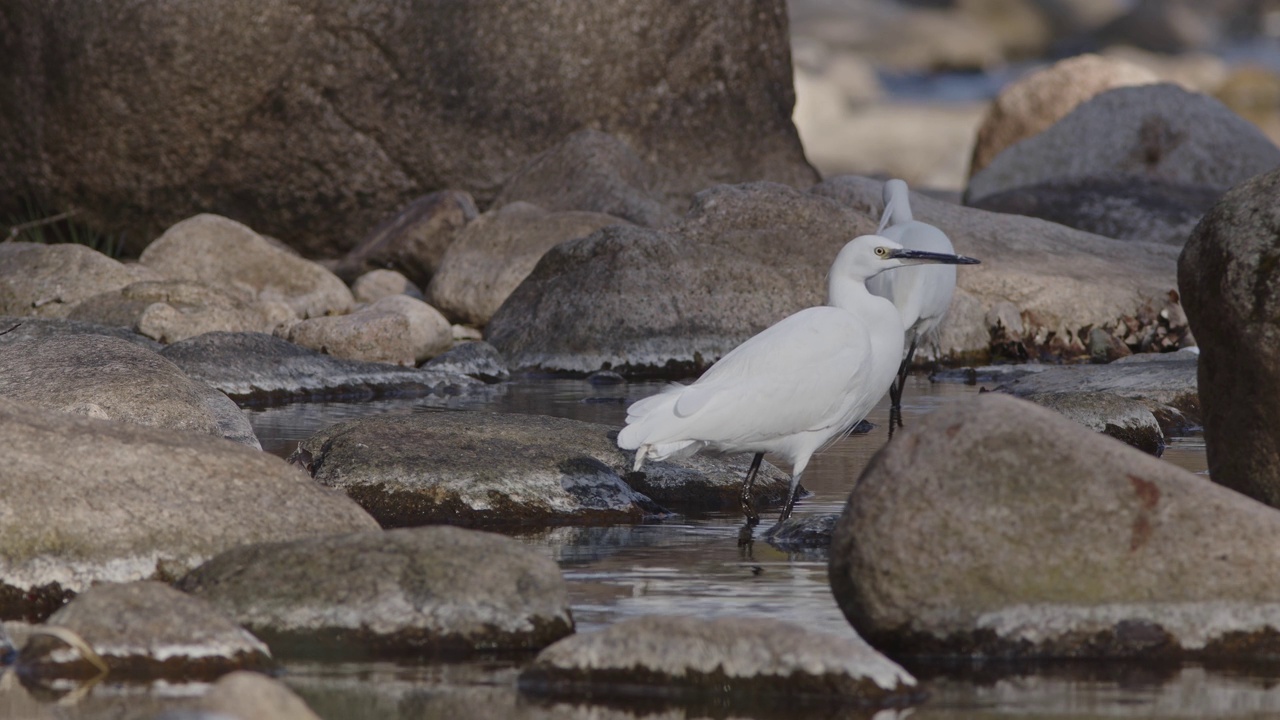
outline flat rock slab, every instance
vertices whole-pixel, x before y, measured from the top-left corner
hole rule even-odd
[[[294,344],[283,339],[260,333],[219,333],[201,335],[166,347],[161,354],[181,368],[190,376],[199,379],[220,390],[238,402],[267,404],[306,400],[438,394],[455,394],[483,384],[460,374],[402,367],[390,364],[339,359]]]
[[[188,377],[181,369],[157,353],[123,339],[99,334],[60,334],[37,339],[0,343],[0,397],[50,410],[223,437],[261,448],[246,418],[226,395],[198,380]]]
[[[855,485],[833,535],[829,567],[833,596],[858,633],[895,658],[909,655],[1047,658],[1107,657],[1181,659],[1274,657],[1280,650],[1280,580],[1272,570],[1280,560],[1280,515],[1274,509],[1091,431],[1044,408],[998,393],[990,393],[925,416],[875,456]]]
[[[78,649],[62,639],[59,628],[74,633],[73,639],[81,640],[104,662],[112,679],[143,680],[161,678],[172,680],[212,679],[232,670],[266,668],[273,665],[268,647],[205,600],[186,595],[160,582],[103,583],[87,590],[51,616],[46,626],[37,626],[19,655],[18,672],[24,676],[90,678],[103,672]]]
[[[237,545],[377,528],[375,521],[344,495],[323,488],[276,457],[210,436],[79,417],[0,399],[0,519],[0,618],[43,619],[72,595],[96,583],[176,578],[217,554]]]
[[[469,376],[490,383],[510,380],[511,374],[504,357],[491,344],[479,340],[459,344],[426,362],[422,369]]]
[[[672,508],[736,507],[747,460],[729,463],[703,458],[677,466],[656,462],[649,467],[644,493],[653,490],[662,500],[643,494],[624,480],[632,464],[631,455],[617,448],[609,426],[537,415],[438,411],[362,418],[331,426],[301,443],[291,460],[307,466],[317,481],[344,490],[387,527],[444,523],[468,525],[586,524],[632,522],[667,513],[658,503],[672,502]],[[783,501],[788,480],[775,468],[763,468],[757,482],[759,506]]]
[[[1054,410],[1086,427],[1124,442],[1138,449],[1158,457],[1164,452],[1165,439],[1159,423],[1150,408],[1142,402],[1110,393],[1098,392],[1048,392],[1027,394],[1021,397],[1044,407]]]
[[[17,341],[44,338],[57,335],[82,334],[101,335],[118,338],[157,352],[163,348],[163,344],[127,328],[61,318],[24,317],[10,315],[0,317],[0,344]]]
[[[569,637],[543,650],[519,678],[520,689],[526,693],[555,696],[657,698],[701,701],[743,709],[782,704],[827,703],[861,705],[907,704],[922,697],[913,676],[855,636],[841,637],[810,632],[798,625],[762,618],[707,618],[676,616],[649,616],[617,623],[603,630]]]
[[[1188,351],[1147,356],[1134,356],[1106,364],[1075,365],[1058,367],[1016,379],[999,386],[997,390],[1020,397],[1090,393],[1103,393],[1139,401],[1149,409],[1165,434],[1180,434],[1200,424],[1200,404],[1197,386],[1197,355]]]
[[[410,654],[414,656],[539,649],[573,632],[567,587],[554,560],[517,541],[498,535],[447,526],[433,526],[330,536],[299,541],[245,546],[228,551],[186,575],[178,586],[208,601],[267,641],[277,655],[334,652],[349,660],[354,653],[371,657]]]

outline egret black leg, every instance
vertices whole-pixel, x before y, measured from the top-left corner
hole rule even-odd
[[[759,521],[759,516],[755,509],[751,491],[765,453],[755,453],[751,464],[742,486],[740,499],[743,510],[747,518],[747,526],[755,526]]]
[[[890,412],[890,432],[895,426],[903,428],[901,408],[901,401],[905,386],[905,382],[908,375],[917,345],[917,340],[913,337],[903,360],[900,365],[897,376],[890,388],[891,405]]]
[[[779,518],[777,526],[779,526],[790,517],[797,500],[798,491],[800,484],[800,475],[797,474],[792,477],[787,501]]]

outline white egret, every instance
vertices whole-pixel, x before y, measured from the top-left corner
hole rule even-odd
[[[904,329],[897,309],[887,300],[867,292],[866,280],[886,270],[922,263],[974,264],[977,259],[907,249],[883,236],[865,235],[846,243],[829,271],[828,305],[804,309],[782,320],[735,347],[689,386],[675,384],[661,393],[634,403],[628,408],[627,424],[616,438],[620,448],[636,451],[635,470],[640,470],[645,460],[686,457],[704,449],[725,453],[756,452],[742,488],[743,507],[751,524],[758,521],[749,494],[762,454],[770,451],[793,466],[789,492],[779,523],[792,512],[799,480],[812,455],[862,420],[884,394],[896,376],[904,343]]]
[[[956,270],[954,266],[933,264],[875,276],[866,282],[871,293],[890,300],[899,311],[905,332],[904,351],[897,375],[889,389],[891,401],[890,433],[895,423],[901,427],[901,400],[905,383],[918,343],[938,326],[949,308],[956,285]],[[895,241],[908,249],[954,255],[953,245],[947,236],[935,226],[913,219],[909,201],[908,186],[902,179],[891,179],[884,184],[884,208],[877,233]]]

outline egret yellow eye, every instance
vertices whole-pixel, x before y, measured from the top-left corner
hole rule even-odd
[[[875,254],[879,257],[883,258],[888,257],[889,253],[889,249],[883,246],[875,247]]]

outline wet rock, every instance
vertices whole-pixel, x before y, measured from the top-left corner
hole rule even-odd
[[[356,278],[352,284],[352,290],[355,300],[360,303],[372,303],[385,297],[396,295],[404,295],[417,300],[423,300],[424,296],[422,290],[400,273],[394,270],[376,269],[365,273]]]
[[[856,637],[813,633],[798,625],[762,618],[708,618],[677,616],[648,616],[616,623],[603,630],[571,636],[543,650],[520,675],[519,686],[524,693],[565,697],[651,697],[658,694],[674,700],[698,700],[737,709],[778,707],[784,703],[794,709],[825,703],[869,705],[904,704],[923,698],[914,677]]]
[[[451,319],[459,322],[483,326],[517,286],[527,277],[544,253],[560,243],[588,236],[602,227],[627,223],[614,216],[593,212],[568,211],[550,212],[524,202],[515,202],[480,216],[459,233],[455,242],[447,249],[426,291],[431,303]]]
[[[15,196],[19,186],[82,209],[99,229],[141,228],[151,234],[201,208],[218,209],[313,256],[337,256],[398,207],[426,192],[447,188],[471,193],[482,207],[532,158],[576,129],[592,127],[633,141],[636,154],[670,170],[661,193],[689,195],[716,182],[766,179],[804,186],[816,180],[789,119],[793,101],[785,1],[768,0],[749,12],[712,0],[673,6],[664,0],[603,4],[542,0],[504,7],[502,13],[477,0],[434,5],[428,14],[372,1],[353,6],[304,7],[282,0],[261,4],[224,0],[196,7],[141,7],[119,0],[91,6],[64,6],[25,0],[8,14],[0,44],[9,50],[8,76],[29,81],[6,84],[0,117],[0,197]],[[156,47],[174,47],[174,62],[156,61]]]
[[[225,217],[209,214],[199,214],[173,225],[144,250],[140,258],[141,264],[171,279],[203,283],[225,291],[248,303],[276,301],[286,304],[302,319],[349,311],[354,301],[350,291],[340,279],[321,266],[273,245],[249,227]]]
[[[165,347],[161,354],[182,369],[188,376],[201,380],[240,402],[270,402],[330,398],[370,398],[382,395],[407,396],[464,392],[478,382],[443,369],[419,370],[387,364],[334,358],[269,335],[254,333],[208,333]]]
[[[978,130],[969,170],[970,177],[984,168],[1005,149],[1052,126],[1083,102],[1106,90],[1119,87],[1157,83],[1159,79],[1155,73],[1127,61],[1090,54],[1084,54],[1059,61],[1050,66],[1025,75],[1002,89],[987,111]]]
[[[405,318],[409,325],[407,336],[415,365],[451,349],[454,344],[452,326],[440,311],[424,302],[405,295],[391,295],[378,300],[367,306],[366,310],[370,312],[390,312],[399,314]]]
[[[450,350],[436,356],[423,365],[424,370],[465,375],[490,383],[506,381],[510,379],[511,375],[504,358],[492,345],[481,340],[458,343]]]
[[[366,307],[350,314],[312,318],[278,329],[275,334],[294,344],[328,355],[349,360],[415,366],[415,348],[410,333],[410,320],[401,312]]]
[[[1202,348],[1198,374],[1208,465],[1211,479],[1276,507],[1280,504],[1280,419],[1275,418],[1275,405],[1269,400],[1280,381],[1280,337],[1275,330],[1277,314],[1277,245],[1280,240],[1280,210],[1274,202],[1280,190],[1280,172],[1268,172],[1233,189],[1206,215],[1189,240],[1179,261],[1178,278],[1188,317]]]
[[[227,436],[255,447],[259,446],[248,423],[227,396],[184,374],[176,365],[154,352],[124,340],[102,335],[65,335],[0,344],[0,397],[53,411],[218,436]]]
[[[220,555],[183,578],[179,587],[209,601],[268,642],[277,653],[312,655],[316,652],[338,652],[346,658],[355,652],[373,657],[391,655],[448,655],[457,653],[539,649],[573,632],[567,588],[554,561],[522,543],[502,536],[447,526],[436,526],[330,536],[295,542],[245,546]]]
[[[70,243],[49,245],[23,242],[0,242],[0,315],[31,316],[54,318],[64,317],[83,301],[102,293],[120,289],[139,280],[158,279],[155,273],[135,265],[125,265],[83,245]]]
[[[321,720],[301,698],[281,682],[260,673],[245,671],[235,671],[222,676],[199,701],[198,706],[206,712],[222,717],[229,716],[238,720]]]
[[[276,301],[247,302],[202,283],[183,281],[149,281],[131,284],[119,290],[97,295],[82,302],[68,315],[69,319],[125,327],[163,343],[172,343],[207,332],[272,332],[277,326],[297,319],[289,305]]]
[[[675,222],[689,202],[685,193],[664,199],[659,189],[668,185],[660,180],[664,171],[645,162],[626,143],[610,134],[591,129],[584,129],[571,134],[562,142],[534,158],[505,184],[493,203],[495,209],[516,202],[526,202],[552,212],[578,211],[611,216],[639,225],[655,227]]]
[[[794,311],[825,302],[825,275],[838,250],[852,237],[875,230],[875,222],[830,200],[766,182],[737,186],[718,186],[698,194],[693,210],[679,223],[659,229],[618,226],[606,227],[587,238],[561,244],[550,250],[495,314],[486,328],[486,339],[505,355],[512,367],[585,372],[608,369],[626,373],[702,369],[747,338]]]
[[[45,318],[6,316],[0,316],[0,344],[67,335],[100,335],[121,339],[149,350],[158,351],[163,347],[160,343],[128,329],[60,318]]]
[[[969,402],[930,413],[875,456],[855,485],[835,532],[830,552],[830,576],[836,601],[859,634],[894,657],[920,654],[1004,657],[1246,658],[1275,654],[1280,623],[1280,584],[1268,570],[1280,557],[1280,516],[1272,508],[1093,432],[1049,410],[1000,394],[984,394]]]
[[[932,372],[929,377],[931,382],[946,383],[962,383],[972,385],[1007,382],[1024,376],[1046,371],[1056,366],[1032,362],[1024,363],[953,368],[940,368]]]
[[[317,481],[346,491],[388,528],[442,522],[467,525],[529,525],[634,522],[665,511],[622,479],[631,468],[631,455],[618,449],[607,426],[537,415],[460,412],[430,412],[362,418],[334,425],[303,441],[292,459],[306,464]],[[647,477],[677,475],[683,482],[672,493],[676,509],[690,505],[736,507],[745,465],[738,467],[701,460],[678,467],[660,462],[645,467]],[[773,471],[758,479],[760,503],[787,480]]]
[[[1034,217],[1106,237],[1159,242],[1181,247],[1204,213],[1222,194],[1219,189],[1202,186],[1191,186],[1137,177],[1089,177],[1059,179],[1011,189],[985,196],[972,203],[973,207],[996,212]]]
[[[1140,401],[1105,392],[1049,392],[1024,394],[1020,397],[1057,412],[1086,427],[1114,438],[1145,452],[1158,457],[1164,452],[1165,439],[1160,425],[1151,409]]]
[[[277,541],[322,534],[376,528],[374,521],[348,498],[320,487],[276,457],[215,438],[123,423],[92,420],[0,400],[0,436],[5,437],[6,461],[0,465],[0,496],[3,500],[5,553],[0,558],[0,617],[43,619],[71,595],[99,582],[125,582],[142,579],[172,579],[228,548],[245,543]]]
[[[1102,394],[1137,401],[1150,412],[1166,434],[1180,434],[1200,424],[1202,415],[1201,399],[1197,389],[1197,355],[1179,352],[1160,355],[1134,356],[1103,365],[1075,365],[1056,367],[1031,375],[1015,379],[998,387],[999,391],[1030,399],[1036,397]],[[1128,405],[1117,405],[1112,410],[1118,418],[1132,417],[1124,423],[1132,424],[1136,419]],[[1096,422],[1083,423],[1097,430]],[[1144,417],[1140,424],[1147,426],[1148,422]],[[1081,401],[1091,402],[1088,396]]]
[[[752,455],[746,454],[718,457],[699,454],[673,462],[647,462],[641,472],[631,472],[631,454],[618,470],[632,487],[662,505],[684,512],[703,512],[740,509],[741,484],[749,469]],[[765,460],[761,466],[753,487],[753,498],[757,509],[779,506],[786,502],[790,479],[786,474]],[[809,493],[801,486],[797,491],[799,497],[806,497]]]
[[[912,192],[911,203],[915,218],[944,228],[958,252],[981,259],[983,264],[962,269],[957,276],[958,285],[947,320],[942,324],[935,345],[919,348],[917,357],[966,362],[1052,360],[1088,357],[1091,353],[1091,338],[1099,328],[1134,352],[1175,347],[1188,340],[1189,331],[1178,319],[1181,311],[1168,293],[1177,285],[1173,274],[1179,249],[1161,244],[1105,238],[1036,219],[988,212],[955,205]],[[834,198],[852,210],[878,218],[883,206],[881,181],[854,176],[840,176],[817,185],[812,192]]]
[[[462,228],[479,214],[474,201],[467,192],[445,190],[428,194],[416,199],[382,222],[357,246],[350,251],[337,266],[335,272],[346,281],[353,282],[359,275],[378,269],[389,269],[397,271],[421,288],[425,288],[448,247]]]
[[[133,582],[95,584],[48,618],[47,625],[68,631],[91,648],[114,678],[211,679],[234,669],[265,668],[272,665],[271,655],[266,645],[229,619],[210,602],[184,594],[160,582]],[[80,650],[57,636],[42,633],[43,627],[36,627],[19,655],[18,673],[28,677],[92,678],[104,672]]]
[[[799,551],[818,548],[826,548],[830,545],[832,534],[839,516],[834,514],[792,517],[783,522],[768,529],[765,538],[769,544],[785,551]]]
[[[1163,84],[1118,88],[1101,93],[1084,102],[1046,130],[1011,147],[970,178],[965,197],[968,203],[1003,190],[1074,176],[1135,176],[1183,184],[1224,189],[1280,165],[1280,150],[1255,127],[1211,97]]]

